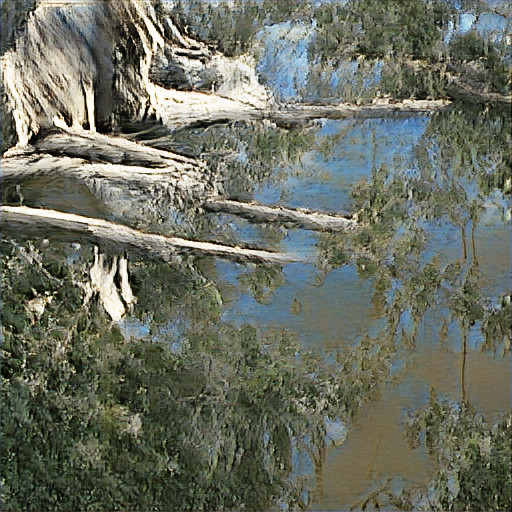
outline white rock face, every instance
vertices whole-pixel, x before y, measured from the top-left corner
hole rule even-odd
[[[186,89],[212,90],[219,95],[258,107],[263,106],[268,98],[266,91],[258,82],[251,63],[243,60],[229,59],[213,52],[205,45],[184,35],[168,20],[158,20],[150,0],[40,0],[17,37],[15,47],[3,54],[1,64],[3,88],[4,144],[8,147],[13,145],[24,146],[42,129],[54,126],[81,127],[91,130],[108,128],[117,118],[143,119],[149,116],[158,116],[155,89],[151,79],[165,77],[168,83],[186,83]]]
[[[216,55],[211,61],[206,64],[203,71],[203,75],[209,77],[212,82],[212,90],[219,96],[239,101],[253,106],[259,108],[263,108],[268,104],[270,97],[266,89],[259,83],[255,70],[255,63],[253,59],[248,57],[233,58],[231,59],[221,55]]]

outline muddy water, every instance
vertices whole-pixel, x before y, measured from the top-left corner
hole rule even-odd
[[[414,340],[409,345],[402,343],[396,352],[391,380],[377,398],[366,404],[358,413],[342,446],[329,448],[325,464],[312,481],[310,508],[317,510],[345,510],[360,503],[368,493],[390,480],[395,493],[408,486],[423,486],[435,470],[436,462],[423,448],[410,448],[405,437],[405,416],[425,406],[432,388],[445,400],[470,402],[491,423],[511,408],[510,357],[501,351],[484,351],[480,322],[464,328],[449,306],[458,287],[442,279],[440,289],[436,292],[419,318],[413,321],[411,309],[404,305],[400,313],[400,325]],[[325,274],[313,263],[294,264],[284,267],[279,283],[262,302],[240,287],[246,268],[219,261],[216,266],[216,278],[224,295],[223,320],[284,328],[298,333],[305,347],[329,353],[344,347],[356,346],[363,335],[384,336],[390,320],[383,309],[371,299],[375,290],[375,277],[362,277],[354,260]],[[271,177],[255,185],[252,196],[260,203],[305,207],[326,211],[350,211],[354,208],[353,187],[361,180],[371,180],[372,171],[384,165],[407,180],[421,169],[420,150],[427,138],[428,116],[403,120],[335,121],[325,120],[316,128],[313,146],[295,165],[276,163]],[[474,272],[481,303],[497,304],[510,287],[510,227],[506,216],[507,200],[498,190],[486,195],[476,190],[470,178],[459,180],[466,196],[456,208],[462,216],[466,215],[469,202],[477,197],[482,201],[482,214],[472,232],[470,222],[463,231],[452,216],[417,219],[424,234],[418,269],[432,261],[442,270],[455,263],[463,269],[460,279]],[[282,231],[272,247],[300,254],[305,260],[314,260],[318,253],[318,235],[299,230]],[[243,241],[254,243],[262,240],[263,229],[226,215],[222,220]],[[398,272],[393,291],[404,288],[413,276]],[[434,158],[431,167],[444,165]],[[411,201],[409,215],[414,216],[414,205]],[[467,354],[462,354],[466,342]]]
[[[511,271],[509,201],[498,179],[492,187],[485,184],[499,171],[489,163],[497,149],[475,139],[470,161],[466,161],[465,126],[453,113],[438,117],[352,121],[321,120],[303,132],[279,135],[285,138],[268,150],[270,128],[257,125],[252,132],[217,126],[203,132],[175,134],[176,144],[213,151],[216,139],[232,141],[227,162],[243,162],[225,179],[224,187],[237,195],[265,204],[303,207],[332,212],[350,212],[363,207],[362,216],[375,205],[381,220],[365,233],[373,242],[364,246],[363,237],[331,237],[310,231],[255,224],[229,215],[205,215],[197,218],[198,228],[190,236],[254,245],[293,253],[302,261],[279,268],[244,265],[204,258],[197,267],[212,284],[209,289],[222,300],[217,321],[164,302],[154,290],[166,297],[191,296],[191,311],[200,310],[196,287],[166,271],[153,275],[143,298],[144,278],[138,278],[139,301],[134,314],[126,317],[119,326],[125,338],[168,343],[174,355],[186,352],[188,332],[198,327],[216,330],[224,325],[255,326],[260,332],[291,332],[298,338],[301,351],[315,353],[328,364],[337,356],[343,361],[370,339],[370,353],[382,346],[393,346],[386,370],[370,375],[375,388],[350,415],[325,419],[327,446],[324,460],[316,463],[297,448],[300,438],[292,436],[290,480],[304,477],[307,487],[303,503],[311,510],[348,510],[388,481],[397,496],[402,489],[425,485],[437,469],[436,458],[422,445],[413,448],[406,438],[406,419],[427,404],[431,391],[454,403],[470,403],[491,425],[510,409],[510,354],[501,340],[485,340],[486,312],[499,310],[510,291]],[[54,180],[29,183],[21,189],[24,203],[94,216],[110,217],[86,188]],[[299,140],[299,150],[278,151],[292,136]],[[386,230],[381,227],[394,211],[400,211]],[[171,223],[157,226],[159,231],[176,232]],[[329,253],[343,250],[343,257],[333,260]],[[347,383],[362,376],[342,375]],[[268,432],[262,432],[261,443],[268,443]],[[363,194],[373,199],[360,205]]]
[[[464,362],[462,355],[444,351],[438,348],[419,348],[414,355],[409,356],[409,366],[406,379],[399,385],[388,387],[381,398],[365,407],[356,421],[345,442],[338,450],[331,450],[324,467],[320,484],[322,492],[313,508],[323,510],[345,510],[356,505],[372,490],[377,488],[391,478],[395,489],[403,489],[407,484],[420,486],[426,482],[435,468],[435,462],[422,450],[410,448],[404,436],[404,411],[413,410],[427,401],[429,388],[433,387],[442,395],[456,401],[462,396],[461,373]],[[497,421],[502,413],[509,410],[511,397],[510,388],[510,362],[503,359],[497,360],[491,356],[473,352],[467,356],[465,364],[465,390],[473,405],[490,421]]]

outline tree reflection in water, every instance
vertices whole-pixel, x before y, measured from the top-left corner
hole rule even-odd
[[[502,216],[506,220],[506,206],[511,190],[510,185],[509,118],[499,112],[453,111],[432,118],[421,141],[416,147],[415,169],[374,167],[370,179],[362,181],[353,191],[363,228],[354,236],[324,235],[319,244],[321,252],[320,268],[327,269],[344,264],[355,258],[360,277],[374,279],[372,302],[379,304],[388,321],[383,335],[391,336],[397,348],[414,349],[428,310],[446,311],[438,333],[440,344],[446,338],[448,326],[455,321],[460,328],[460,398],[459,402],[438,397],[433,388],[427,406],[411,414],[408,432],[413,447],[425,442],[428,451],[436,461],[438,469],[424,489],[402,489],[397,493],[392,492],[390,481],[364,498],[356,507],[365,510],[386,506],[407,510],[508,510],[512,505],[510,483],[510,447],[511,417],[507,414],[493,426],[472,406],[466,379],[469,334],[477,327],[480,350],[494,350],[498,355],[509,354],[511,334],[510,319],[512,310],[505,282],[489,296],[484,292],[487,276],[481,271],[475,233],[487,208],[502,208]],[[434,226],[450,226],[460,231],[460,256],[454,260],[443,250],[433,254],[428,250]],[[412,333],[403,329],[404,312],[409,312],[413,324]]]
[[[118,325],[111,323],[95,298],[85,299],[93,248],[52,243],[46,248],[4,240],[4,310],[2,447],[5,501],[13,510],[31,502],[34,509],[163,509],[167,510],[272,509],[279,502],[292,508],[306,505],[305,475],[293,468],[292,459],[305,456],[319,472],[324,459],[327,417],[346,422],[386,378],[392,347],[385,344],[376,348],[369,339],[359,349],[327,363],[323,356],[302,350],[295,336],[282,330],[265,332],[249,325],[237,328],[219,320],[219,291],[190,264],[177,268],[138,260],[130,265],[132,287],[138,301],[133,313],[146,328],[142,337],[124,338]],[[52,297],[35,321],[30,314],[30,302],[35,297]]]
[[[320,235],[317,242],[319,283],[335,267],[354,264],[360,277],[371,282],[375,315],[385,319],[385,327],[376,335],[362,334],[353,346],[349,343],[328,354],[305,347],[298,334],[282,328],[232,324],[222,318],[222,296],[217,282],[206,278],[209,259],[190,259],[174,266],[130,258],[130,281],[137,302],[128,321],[114,325],[86,286],[95,252],[91,246],[3,240],[2,455],[4,506],[9,509],[56,510],[179,510],[266,509],[307,507],[321,496],[327,441],[338,446],[361,406],[381,393],[400,354],[410,352],[422,341],[420,327],[433,307],[442,312],[436,335],[442,345],[454,323],[460,327],[461,400],[449,402],[432,392],[428,405],[410,414],[409,437],[413,446],[423,443],[437,462],[437,471],[427,489],[402,489],[398,496],[385,487],[358,504],[362,508],[386,504],[405,509],[461,510],[483,508],[495,510],[510,509],[510,473],[509,418],[490,426],[472,406],[465,380],[470,333],[478,331],[479,348],[507,354],[510,348],[510,294],[505,289],[488,293],[476,238],[491,201],[501,205],[509,193],[508,120],[499,113],[456,111],[432,117],[415,151],[414,166],[375,164],[370,175],[353,189],[353,199],[361,227],[355,234]],[[301,165],[301,157],[315,147],[314,128],[302,132],[255,124],[212,128],[202,135],[194,131],[175,135],[213,155],[221,142],[229,139],[232,151],[217,158],[219,182],[232,194],[251,198],[255,185],[275,175],[275,169]],[[250,267],[236,284],[262,304],[270,303],[274,292],[286,284],[280,267]],[[428,248],[436,228],[459,233],[460,248],[431,253]],[[196,236],[214,231],[236,242],[236,234],[217,226],[212,216],[197,216]],[[261,228],[266,241],[278,246],[283,236],[279,230]],[[289,305],[298,316],[301,306]],[[404,324],[409,314],[413,328]]]

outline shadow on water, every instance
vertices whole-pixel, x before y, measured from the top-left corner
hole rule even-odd
[[[503,442],[511,425],[501,418],[510,410],[510,197],[508,120],[496,114],[456,110],[427,118],[319,122],[302,131],[287,131],[265,123],[236,124],[175,133],[171,144],[203,154],[217,173],[219,187],[229,197],[274,204],[357,213],[360,226],[354,233],[330,234],[252,224],[229,215],[191,214],[186,227],[173,225],[166,210],[154,230],[234,243],[250,243],[303,255],[306,261],[283,267],[235,264],[203,257],[166,265],[127,255],[129,294],[123,286],[122,257],[107,255],[100,261],[88,245],[3,240],[3,404],[3,465],[17,478],[8,479],[3,490],[13,508],[29,499],[40,508],[70,509],[247,510],[371,508],[417,510],[475,509],[484,503],[492,510],[506,510],[511,500],[505,486],[511,447]],[[96,216],[105,215],[95,196],[66,184],[49,184],[46,192],[22,186],[11,191],[32,204]],[[108,300],[120,303],[125,317],[114,323],[106,312]]]

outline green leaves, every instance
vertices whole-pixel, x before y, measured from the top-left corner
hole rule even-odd
[[[242,290],[251,294],[257,302],[264,304],[268,304],[271,300],[276,289],[284,283],[284,278],[282,274],[282,268],[274,266],[257,265],[256,269],[245,272],[239,278],[239,283]]]
[[[74,258],[66,260],[67,244],[40,250],[29,244],[22,246],[4,240],[3,301],[22,318],[21,333],[14,328],[12,316],[4,317],[2,356],[2,455],[3,502],[10,510],[166,510],[271,509],[280,499],[295,508],[303,505],[301,478],[292,477],[292,451],[301,446],[321,465],[325,432],[324,417],[351,418],[387,379],[392,346],[377,339],[366,339],[359,348],[338,354],[338,361],[327,362],[321,354],[305,351],[295,336],[283,330],[265,331],[250,325],[235,327],[218,320],[218,290],[190,265],[171,268],[141,261],[131,266],[131,278],[138,300],[133,314],[143,319],[154,305],[155,311],[148,334],[141,339],[124,338],[118,326],[111,323],[94,298],[86,299],[90,247],[81,247]],[[37,321],[31,322],[26,304],[33,290],[13,288],[13,281],[30,269],[36,281],[45,277],[45,289],[54,299]],[[268,286],[278,286],[281,268],[257,267],[246,277],[263,300]],[[168,304],[159,310],[150,290],[159,289],[158,300]],[[52,253],[53,264],[47,267],[44,263]],[[173,350],[178,340],[181,350]]]
[[[437,458],[439,465],[437,472],[428,484],[428,491],[422,491],[416,497],[417,503],[423,503],[417,510],[438,510],[442,511],[461,510],[509,510],[512,505],[510,482],[512,476],[510,460],[511,454],[510,440],[511,430],[511,419],[508,414],[493,426],[487,424],[482,416],[466,403],[454,403],[440,400],[432,392],[428,405],[413,416],[410,420],[408,430],[412,446],[418,446],[421,434],[425,435],[427,447],[431,454]]]

